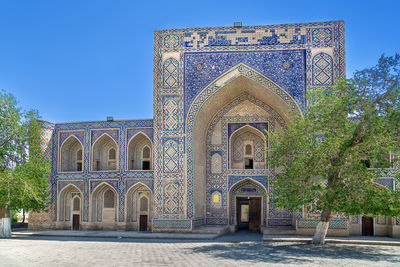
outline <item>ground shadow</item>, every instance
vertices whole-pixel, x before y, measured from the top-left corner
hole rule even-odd
[[[205,245],[205,246],[188,249],[192,252],[197,253],[203,253],[210,257],[226,259],[243,260],[255,263],[260,263],[303,264],[314,261],[319,258],[323,259],[344,260],[366,260],[370,262],[378,262],[383,261],[393,263],[400,263],[400,256],[390,252],[394,252],[392,247],[382,247],[351,245],[347,245],[327,244],[323,246],[316,246],[311,244],[275,243],[243,242],[245,243],[232,243]]]

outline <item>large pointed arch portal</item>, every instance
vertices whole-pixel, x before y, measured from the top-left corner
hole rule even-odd
[[[201,91],[195,98],[188,111],[186,117],[186,144],[187,166],[187,218],[192,219],[205,218],[205,205],[206,201],[205,186],[206,150],[205,146],[206,140],[206,133],[210,122],[217,112],[229,103],[244,93],[246,93],[258,99],[267,104],[279,114],[286,122],[289,121],[289,114],[293,113],[302,114],[301,108],[291,95],[270,79],[251,68],[243,64],[238,64],[215,80]]]

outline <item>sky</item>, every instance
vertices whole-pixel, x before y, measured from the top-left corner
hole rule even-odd
[[[221,0],[188,1],[84,0],[25,0],[0,0],[0,88],[13,94],[19,102],[19,106],[24,110],[37,109],[43,119],[55,122],[66,122],[96,120],[105,120],[107,116],[113,116],[115,120],[153,118],[153,44],[154,30],[177,28],[223,26],[231,26],[237,21],[247,25],[261,25],[341,20],[345,20],[347,78],[351,76],[354,71],[375,65],[382,54],[393,55],[400,52],[400,0],[361,1],[356,0],[314,1],[303,0],[291,1],[251,1]]]

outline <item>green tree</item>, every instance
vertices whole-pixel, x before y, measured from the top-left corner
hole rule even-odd
[[[374,180],[382,175],[388,169],[382,168],[369,169],[369,165],[381,167],[388,166],[387,155],[394,151],[399,151],[400,101],[400,54],[392,57],[382,56],[376,66],[355,73],[352,79],[339,81],[328,91],[321,89],[313,89],[308,95],[308,104],[305,116],[291,114],[291,122],[285,127],[270,134],[270,146],[271,165],[275,167],[275,176],[272,180],[275,189],[272,198],[279,206],[287,207],[293,210],[298,210],[305,206],[313,212],[321,212],[320,221],[317,226],[313,240],[314,244],[324,244],[332,212],[342,212],[348,215],[368,214],[374,216],[383,215],[395,217],[400,215],[400,192],[395,192],[388,188],[377,185]]]
[[[43,160],[40,148],[40,125],[37,120],[39,116],[36,111],[23,112],[17,105],[15,97],[8,93],[0,90],[0,237],[11,237],[11,232],[9,211],[22,209],[27,210],[39,211],[43,209],[47,206],[46,199],[48,195],[48,191],[47,178],[50,172],[50,167],[48,162]]]

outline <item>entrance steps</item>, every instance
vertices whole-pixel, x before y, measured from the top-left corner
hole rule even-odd
[[[263,235],[296,235],[296,229],[292,227],[264,227],[262,230]]]
[[[201,234],[213,234],[222,235],[228,232],[228,226],[224,225],[204,225],[194,228],[192,231],[192,233]]]

